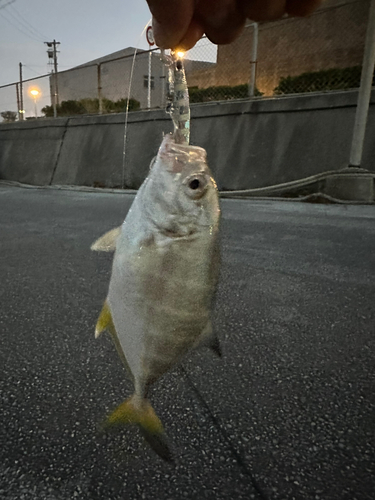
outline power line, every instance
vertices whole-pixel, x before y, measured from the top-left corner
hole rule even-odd
[[[16,1],[17,0],[9,0],[6,4],[2,5],[0,5],[0,10],[10,5]]]
[[[39,72],[33,69],[34,68],[27,65],[23,64],[23,66],[27,68],[39,76],[46,76],[44,75],[43,75]]]
[[[14,24],[11,20],[6,17],[5,17],[3,13],[0,13],[0,16],[8,22],[15,28],[24,35],[27,36],[27,37],[39,42],[41,42],[44,40],[39,39],[32,35],[22,30],[18,25]]]
[[[48,39],[50,37],[47,37],[36,29],[28,20],[24,18],[20,12],[12,5],[11,4],[10,9],[14,11],[18,17],[18,19],[22,20],[25,27],[30,27],[27,29],[31,30],[30,29],[37,35],[44,39]]]
[[[36,37],[41,41],[44,41],[38,37],[43,36],[38,33],[36,33],[35,34],[34,29],[32,29],[20,19],[13,14],[10,9],[7,9],[6,14],[16,21],[16,23],[29,33],[31,36]]]

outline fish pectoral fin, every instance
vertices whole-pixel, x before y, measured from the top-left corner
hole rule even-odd
[[[219,339],[216,334],[213,333],[210,337],[206,338],[204,342],[203,341],[201,345],[202,345],[209,348],[215,354],[221,359],[222,355],[221,347]]]
[[[220,342],[216,334],[213,330],[211,320],[210,320],[202,332],[197,342],[198,346],[209,347],[218,357],[222,357],[222,352]]]
[[[105,301],[97,322],[95,330],[95,338],[98,338],[103,331],[107,329],[111,331],[114,329],[114,326],[112,318],[110,309],[108,304],[107,301]]]
[[[116,247],[117,240],[121,232],[121,225],[107,232],[94,242],[91,246],[91,250],[96,251],[110,252],[115,251]]]
[[[221,358],[222,356],[222,352],[220,342],[217,336],[217,335],[212,332],[210,335],[203,340],[202,341],[200,345],[202,346],[207,347],[216,355]]]
[[[222,353],[220,341],[216,335],[213,335],[208,346],[217,356],[221,358],[222,357]]]
[[[170,462],[172,461],[172,454],[170,450],[165,432],[162,424],[148,400],[134,395],[126,400],[115,409],[108,417],[104,424],[104,428],[108,428],[116,426],[120,426],[126,424],[136,424],[139,428],[144,438],[155,452],[163,459]]]

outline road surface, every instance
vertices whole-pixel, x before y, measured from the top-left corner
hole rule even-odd
[[[99,428],[107,413],[131,393],[131,385],[107,334],[95,341],[93,328],[106,295],[111,265],[111,255],[90,252],[90,244],[106,231],[121,223],[133,199],[132,195],[0,186],[1,349],[0,354],[0,499],[24,500],[119,499],[163,499],[373,500],[375,496],[375,206],[315,205],[284,201],[222,200],[223,266],[214,317],[215,326],[222,343],[223,359],[216,359],[207,349],[193,354],[153,387],[151,399],[173,444],[175,465],[166,464],[145,445],[136,428],[130,428],[105,434]]]

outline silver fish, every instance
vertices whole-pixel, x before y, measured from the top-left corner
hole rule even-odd
[[[134,394],[117,408],[107,420],[108,424],[136,423],[153,449],[166,460],[171,459],[171,454],[163,427],[147,398],[149,386],[179,362],[184,355],[199,345],[206,345],[220,355],[220,345],[212,330],[211,321],[212,301],[217,282],[219,267],[218,237],[220,212],[217,188],[206,162],[206,151],[199,147],[179,144],[170,136],[165,136],[149,174],[139,190],[122,226],[107,233],[92,246],[92,250],[115,251],[108,295],[96,327],[95,336],[108,329],[134,384]]]

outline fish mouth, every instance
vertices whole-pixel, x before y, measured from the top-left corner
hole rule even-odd
[[[188,239],[192,237],[196,234],[197,231],[192,229],[187,232],[183,232],[176,230],[176,231],[172,229],[163,227],[165,228],[158,227],[159,231],[165,236],[172,239]]]

